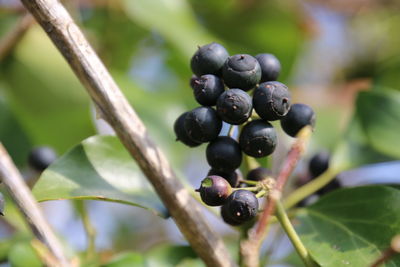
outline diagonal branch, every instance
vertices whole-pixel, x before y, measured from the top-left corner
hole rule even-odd
[[[154,144],[141,120],[132,108],[113,79],[66,10],[57,0],[22,0],[23,3],[43,28],[65,58],[79,79],[86,88],[102,117],[111,125],[126,148],[137,162],[141,169],[153,185],[156,191],[168,209],[181,231],[197,253],[209,266],[231,266],[235,265],[231,259],[220,237],[212,231],[204,219],[200,211],[199,206],[179,181],[166,158],[159,148]]]
[[[45,243],[49,250],[57,260],[59,263],[52,266],[70,266],[66,257],[64,254],[62,246],[44,217],[36,201],[32,195],[29,189],[18,170],[15,166],[7,152],[0,142],[0,177],[6,188],[18,207],[26,218],[29,225],[36,237],[41,241]]]

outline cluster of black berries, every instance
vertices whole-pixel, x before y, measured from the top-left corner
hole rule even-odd
[[[237,187],[239,183],[237,170],[240,166],[242,161],[242,152],[249,156],[257,158],[268,156],[273,153],[277,144],[277,134],[270,121],[280,120],[282,129],[290,136],[295,137],[299,130],[305,126],[314,124],[314,112],[309,106],[302,104],[291,104],[291,99],[289,91],[286,85],[276,81],[281,69],[280,62],[273,54],[260,54],[254,57],[247,54],[241,54],[230,56],[223,46],[214,42],[201,47],[196,51],[191,60],[191,68],[194,74],[190,81],[195,99],[201,106],[184,113],[175,121],[174,130],[178,140],[190,147],[196,147],[203,143],[209,143],[206,150],[207,161],[211,167],[207,178],[203,181],[199,190],[202,198],[206,204],[214,206],[222,205],[221,215],[228,224],[238,225],[256,216],[259,202],[253,193],[243,189],[232,190],[232,187]],[[230,136],[220,136],[223,122],[233,125],[242,125],[238,141]],[[258,115],[251,119],[253,109]],[[252,96],[247,93],[254,89]]]

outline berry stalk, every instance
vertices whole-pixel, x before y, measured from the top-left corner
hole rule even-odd
[[[314,267],[318,266],[312,258],[306,248],[297,234],[286,213],[282,203],[278,200],[276,203],[276,216],[280,224],[285,232],[288,236],[291,242],[299,256],[302,260],[305,266],[310,267]]]
[[[327,170],[318,177],[315,179],[309,182],[303,186],[297,189],[286,198],[284,202],[284,205],[286,209],[292,208],[294,206],[302,200],[316,192],[331,182],[337,175],[340,171],[330,168]]]

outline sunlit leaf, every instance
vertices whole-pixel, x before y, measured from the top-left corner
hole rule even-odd
[[[132,158],[124,148],[118,139],[113,136],[94,136],[85,140],[64,155],[44,171],[33,189],[34,196],[40,201],[63,199],[90,199],[117,202],[136,206],[148,209],[161,216],[167,215],[165,209],[159,199],[143,176]]]
[[[398,149],[400,145],[400,140],[399,136],[400,130],[400,91],[385,89],[363,92],[359,94],[356,105],[359,118],[369,143],[378,151],[384,154],[392,157],[398,159],[400,158],[400,150]]]
[[[400,190],[383,186],[370,186],[338,190],[327,195],[317,202],[301,211],[298,216],[299,223],[297,227],[300,237],[316,261],[322,266],[334,267],[341,266],[363,267],[368,266],[381,255],[381,253],[389,247],[392,237],[400,232],[400,212]],[[400,254],[389,260],[385,266],[400,266]]]

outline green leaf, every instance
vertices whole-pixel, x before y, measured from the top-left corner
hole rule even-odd
[[[398,148],[400,145],[400,140],[399,136],[400,130],[400,91],[385,89],[371,91],[361,92],[358,97],[356,105],[361,124],[364,130],[368,140],[372,147],[378,151],[389,156],[399,159],[400,157],[400,151]]]
[[[368,266],[382,254],[380,253],[389,247],[392,237],[400,232],[400,190],[382,186],[366,186],[339,190],[325,196],[316,203],[306,208],[300,212],[297,218],[300,222],[297,228],[300,237],[316,261],[322,266],[344,266],[361,267]],[[387,262],[386,266],[400,266],[400,254]]]
[[[47,169],[43,173],[33,189],[33,192],[38,201],[43,201],[61,199],[88,199],[109,201],[127,204],[136,206],[151,210],[160,216],[166,216],[166,211],[158,197],[154,192],[142,174],[132,158],[124,148],[118,139],[113,136],[94,136],[85,140],[61,157]]]
[[[28,266],[33,267],[39,267],[43,266],[38,256],[33,248],[29,243],[25,241],[26,242],[19,242],[17,243],[10,249],[8,257],[11,266],[16,267],[24,267]]]
[[[194,16],[193,12],[188,4],[185,0],[138,0],[134,1],[127,0],[123,1],[129,17],[130,16],[135,21],[149,30],[155,30],[176,47],[188,58],[194,53],[198,45],[202,45],[215,40],[197,22]]]
[[[102,266],[105,267],[123,267],[140,266],[144,266],[144,260],[142,255],[138,253],[132,252],[128,252],[130,253],[124,253],[120,254],[115,257],[108,263]]]
[[[18,166],[22,166],[26,164],[27,159],[29,151],[31,147],[30,141],[28,137],[25,133],[20,124],[17,120],[5,101],[2,101],[0,97],[0,141],[4,146],[14,161]]]
[[[164,246],[159,246],[153,249],[145,254],[145,258],[146,266],[156,266],[173,267],[178,266],[182,267],[197,266],[204,266],[204,265],[190,246],[178,246],[162,245]]]
[[[25,35],[16,48],[12,58],[8,62],[0,63],[0,79],[4,85],[0,89],[0,94],[4,93],[9,107],[30,140],[35,145],[50,145],[60,153],[64,153],[70,147],[86,137],[94,134],[89,107],[90,100],[83,87],[59,52],[39,25],[34,25]],[[43,55],[46,55],[46,60],[43,60]]]
[[[349,122],[348,127],[343,137],[336,147],[333,154],[331,167],[338,172],[350,169],[359,167],[363,165],[381,162],[389,161],[393,160],[393,158],[383,154],[376,150],[370,145],[362,128],[359,116],[357,113],[353,115],[353,119]]]

